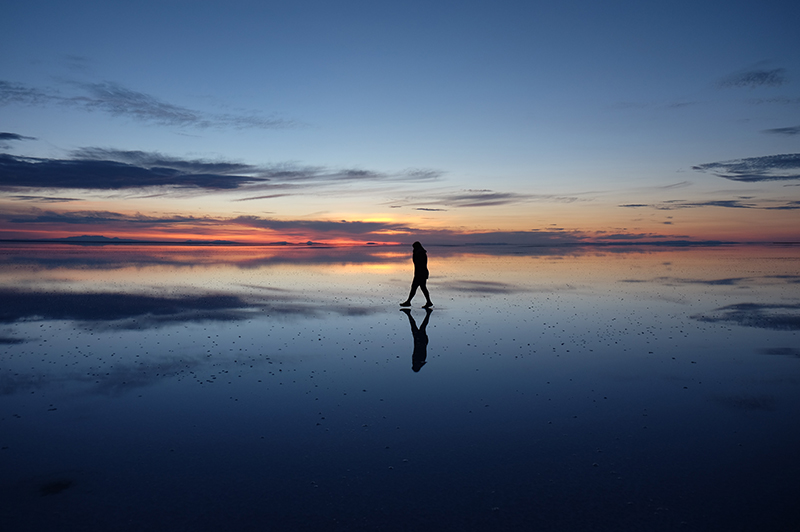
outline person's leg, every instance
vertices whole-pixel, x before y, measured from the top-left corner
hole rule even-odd
[[[424,307],[422,308],[428,308],[433,306],[433,305],[430,298],[429,292],[426,285],[426,282],[423,281],[420,285],[420,288],[422,292],[426,299],[426,303]]]
[[[412,300],[416,292],[418,286],[420,286],[419,282],[415,279],[412,282],[412,283],[409,295],[407,299],[407,300],[400,304],[402,306],[410,306]]]

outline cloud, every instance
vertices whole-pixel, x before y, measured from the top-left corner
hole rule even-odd
[[[0,149],[9,149],[11,146],[10,141],[32,140],[38,140],[34,137],[23,136],[19,134],[7,132],[0,132]]]
[[[206,192],[232,190],[246,187],[250,192],[283,189],[280,194],[264,194],[239,200],[262,199],[286,195],[285,190],[294,188],[297,192],[301,186],[314,186],[358,182],[418,182],[438,179],[443,173],[435,170],[412,169],[391,173],[359,169],[334,169],[323,167],[300,166],[286,163],[267,166],[259,166],[236,162],[178,158],[155,152],[89,147],[71,151],[68,159],[37,158],[0,154],[0,189],[15,190],[24,188],[117,190],[165,187]]]
[[[81,201],[80,199],[76,198],[52,197],[46,196],[22,195],[13,195],[9,196],[6,196],[10,199],[18,201],[28,201],[44,203],[60,203],[77,201]]]
[[[578,201],[578,197],[568,197],[552,195],[530,194],[511,192],[500,192],[487,189],[467,189],[458,191],[449,191],[432,193],[425,197],[410,197],[400,200],[394,200],[390,202],[394,208],[413,205],[416,210],[426,210],[430,211],[441,210],[447,210],[437,206],[454,208],[483,207],[499,206],[537,201],[549,201],[563,203]]]
[[[529,195],[510,192],[497,192],[490,190],[464,190],[464,191],[447,194],[440,197],[439,201],[447,205],[455,207],[476,207],[506,205],[512,203],[517,203],[529,199]]]
[[[49,94],[43,91],[17,83],[0,80],[0,105],[16,104],[31,105],[35,106],[49,103],[59,98],[53,94]]]
[[[33,209],[25,213],[19,213],[8,216],[7,220],[12,223],[33,224],[40,223],[78,225],[91,225],[112,226],[116,224],[123,224],[127,226],[154,227],[161,225],[185,224],[202,225],[217,225],[223,223],[225,219],[209,217],[182,216],[178,215],[161,217],[141,215],[142,214],[131,215],[109,211],[68,211],[62,212]]]
[[[719,82],[719,86],[725,88],[741,88],[776,87],[787,83],[786,72],[785,68],[776,68],[774,69],[754,69],[730,75]]]
[[[79,95],[64,96],[61,92],[51,89],[40,89],[13,82],[0,80],[0,105],[18,104],[33,106],[39,106],[51,104],[80,109],[89,112],[100,111],[110,115],[127,117],[141,122],[159,125],[182,127],[207,128],[213,127],[217,128],[230,127],[238,129],[252,128],[265,129],[280,129],[298,126],[297,122],[271,116],[267,116],[255,111],[248,114],[230,114],[208,113],[169,103],[148,94],[132,90],[114,82],[84,83],[72,82],[67,84],[79,90]]]
[[[784,135],[788,136],[792,136],[800,134],[800,125],[798,126],[788,127],[767,129],[762,131],[763,133],[772,134]]]
[[[792,105],[800,105],[800,97],[793,98],[785,97],[774,97],[770,98],[760,98],[750,99],[746,102],[756,105],[765,104]]]
[[[289,164],[279,164],[268,167],[262,167],[259,175],[268,179],[285,183],[312,182],[343,182],[378,181],[398,181],[413,182],[430,181],[438,179],[444,174],[440,171],[429,169],[409,169],[394,173],[389,173],[353,168],[338,169],[316,166],[300,166]]]
[[[30,137],[8,132],[0,132],[0,141],[8,141],[12,140],[16,141],[21,140],[36,140],[36,137]]]
[[[67,159],[49,159],[15,156],[8,154],[0,154],[0,189],[43,188],[116,190],[124,189],[169,186],[181,188],[190,187],[215,190],[237,188],[247,183],[262,181],[259,177],[240,174],[253,168],[247,165],[201,161],[186,161],[142,155],[142,160],[131,162],[137,152],[115,152],[108,150],[105,154],[108,158],[100,158],[101,152],[80,151],[77,158]]]
[[[693,166],[694,171],[709,172],[719,177],[741,182],[754,182],[778,180],[800,179],[800,154],[782,154],[776,155],[739,159],[735,160],[709,163]]]
[[[366,235],[388,231],[407,233],[412,231],[408,225],[389,222],[348,221],[344,220],[337,221],[319,220],[280,220],[250,216],[240,216],[230,220],[231,223],[244,226],[273,230],[279,232],[324,233],[335,233],[339,235]]]
[[[732,323],[742,326],[778,330],[800,330],[800,304],[774,304],[740,303],[721,307],[708,314],[695,315],[690,317],[699,321],[714,323]]]
[[[699,202],[695,202],[683,200],[668,200],[660,203],[648,204],[634,203],[636,204],[622,204],[618,207],[631,208],[641,208],[645,207],[652,208],[659,210],[674,210],[692,208],[715,207],[739,209],[783,210],[795,210],[800,209],[800,201],[787,201],[776,205],[776,200],[767,200],[761,203],[747,202],[738,199],[736,200],[712,200]]]
[[[237,202],[246,201],[258,200],[263,199],[273,199],[288,196],[292,194],[286,193],[277,193],[275,194],[270,194],[244,198],[240,198],[232,200]]]
[[[660,210],[672,210],[688,208],[710,207],[743,208],[755,208],[757,204],[749,203],[743,203],[739,200],[715,200],[700,202],[692,202],[681,200],[668,200],[661,203],[653,204],[621,204],[620,207],[629,208],[637,208],[648,207]]]

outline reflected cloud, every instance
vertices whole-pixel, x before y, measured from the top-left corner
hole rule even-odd
[[[793,357],[800,358],[800,348],[784,347],[774,347],[772,348],[767,348],[759,349],[758,351],[760,354],[776,356],[788,356]]]
[[[205,384],[214,384],[218,374],[225,373],[225,368],[236,366],[252,368],[253,365],[270,363],[270,357],[258,357],[245,360],[218,359],[207,355],[193,355],[166,357],[161,356],[157,359],[124,362],[118,361],[98,372],[82,370],[63,370],[49,374],[16,372],[0,374],[0,395],[10,395],[43,389],[64,387],[77,385],[81,387],[80,391],[75,391],[80,395],[93,395],[118,396],[153,385],[162,380],[176,378],[189,378]]]
[[[437,287],[449,290],[460,292],[476,294],[509,294],[527,291],[527,289],[519,286],[508,283],[493,281],[461,280],[454,280],[437,283]]]
[[[262,316],[284,316],[319,317],[323,312],[334,312],[341,315],[367,315],[377,310],[367,307],[336,305],[304,301],[294,295],[272,295],[268,297],[250,297],[221,293],[196,295],[188,294],[173,296],[153,296],[124,293],[60,293],[2,289],[0,293],[0,323],[12,323],[31,320],[66,320],[91,323],[114,329],[142,329],[155,328],[180,323],[218,321],[240,321]]]
[[[199,364],[199,360],[173,360],[157,362],[118,364],[100,374],[87,373],[86,371],[61,372],[44,376],[39,374],[24,373],[6,374],[0,375],[0,395],[11,395],[30,391],[56,387],[61,387],[71,383],[88,384],[88,388],[85,393],[105,395],[120,395],[124,392],[148,386],[162,379],[171,377],[195,367]]]
[[[773,304],[741,303],[717,308],[712,313],[694,315],[690,317],[699,321],[711,323],[733,323],[741,326],[777,330],[800,330],[800,304]]]
[[[688,285],[692,284],[710,286],[741,286],[764,285],[789,284],[800,284],[800,275],[768,275],[770,276],[750,277],[736,277],[712,279],[692,279],[672,277],[657,277],[649,280],[637,279],[623,279],[618,282],[626,283],[656,283],[668,286]]]

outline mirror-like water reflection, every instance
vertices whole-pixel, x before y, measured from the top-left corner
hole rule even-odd
[[[428,248],[432,310],[399,308],[413,275],[410,248],[294,248],[20,245],[0,246],[0,489],[2,530],[412,530],[792,530],[800,522],[797,443],[800,435],[800,247],[490,249]]]

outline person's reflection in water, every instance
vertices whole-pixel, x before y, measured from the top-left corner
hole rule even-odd
[[[425,308],[426,315],[419,329],[411,313],[410,309],[404,308],[400,310],[407,315],[411,327],[414,343],[414,348],[412,356],[412,370],[417,373],[426,362],[427,354],[428,337],[426,330],[432,312],[432,308]]]

